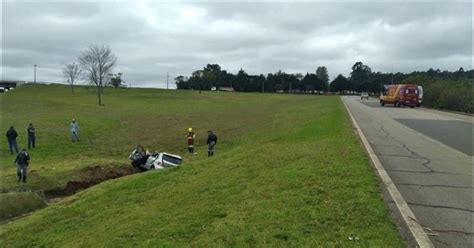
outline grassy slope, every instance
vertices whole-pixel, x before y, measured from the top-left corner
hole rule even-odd
[[[4,193],[0,194],[0,221],[6,220],[16,216],[20,216],[21,215],[37,209],[45,207],[46,203],[35,193],[31,192],[13,192],[11,193]]]
[[[81,167],[96,165],[128,163],[127,158],[132,149],[139,143],[150,149],[182,154],[186,151],[186,129],[191,126],[197,131],[197,144],[205,144],[208,129],[216,129],[219,137],[228,141],[223,145],[232,146],[232,139],[251,130],[265,118],[271,115],[285,98],[280,96],[270,96],[263,98],[258,98],[253,95],[245,95],[222,93],[214,94],[193,92],[154,90],[145,89],[121,90],[106,89],[104,99],[105,107],[98,107],[94,88],[76,88],[76,94],[70,95],[70,88],[63,86],[36,86],[28,85],[6,94],[0,95],[2,120],[0,126],[4,134],[11,125],[15,126],[19,135],[18,141],[20,147],[26,147],[26,128],[29,122],[33,122],[37,130],[37,148],[30,151],[32,158],[30,169],[33,173],[28,185],[33,189],[50,189],[64,186]],[[5,135],[1,134],[0,138],[2,189],[18,189],[13,161],[15,157],[9,155]],[[81,129],[81,143],[73,144],[70,140],[68,126],[73,116],[77,119]],[[197,158],[186,156],[187,161]]]
[[[184,153],[181,142],[175,140],[189,124],[197,128],[200,137],[209,126],[215,129],[221,140],[217,154],[211,159],[205,158],[200,147],[201,154],[188,159],[183,167],[169,171],[138,174],[103,183],[1,228],[0,237],[6,246],[96,246],[100,244],[107,246],[235,246],[316,246],[327,245],[386,246],[395,247],[403,245],[378,191],[377,184],[366,158],[352,130],[339,97],[325,97],[210,93],[153,91],[162,101],[154,99],[142,103],[137,97],[150,95],[144,90],[140,94],[138,90],[125,93],[113,92],[106,96],[106,108],[97,108],[79,115],[67,109],[76,107],[71,105],[50,121],[51,125],[60,120],[65,123],[56,127],[64,130],[67,123],[66,116],[75,115],[82,125],[93,125],[97,128],[112,129],[125,135],[111,141],[112,133],[102,132],[109,138],[99,142],[99,137],[84,132],[84,143],[71,147],[66,134],[58,133],[55,142],[60,142],[63,149],[76,151],[73,156],[68,152],[51,153],[47,148],[53,148],[43,141],[43,150],[34,151],[39,164],[44,163],[42,169],[47,170],[47,161],[64,165],[64,171],[73,170],[77,166],[104,161],[91,154],[97,154],[117,161],[122,160],[129,150],[138,137],[145,138],[144,145],[155,147],[170,147],[170,151]],[[131,109],[149,109],[150,116],[139,120],[132,120],[126,106],[131,101]],[[155,128],[167,131],[158,139],[148,138]],[[127,121],[140,126],[147,135],[134,132]],[[108,127],[118,116],[123,120],[117,129]],[[362,239],[356,243],[346,240],[351,233]],[[79,158],[80,162],[69,164],[64,158]],[[106,145],[91,149],[86,142]],[[49,186],[56,183],[43,184],[39,178],[35,185]],[[112,109],[112,104],[121,104],[120,111]],[[9,179],[9,169],[2,168],[2,172]],[[120,96],[117,102],[112,101],[114,93]],[[57,179],[52,171],[48,178]],[[44,97],[41,102],[54,101]],[[118,103],[125,96],[127,101]],[[45,118],[37,112],[37,118]],[[184,115],[174,115],[177,111]],[[160,125],[149,125],[156,122]]]

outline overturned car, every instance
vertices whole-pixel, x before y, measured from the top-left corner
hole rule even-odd
[[[169,167],[176,167],[181,165],[183,160],[180,156],[172,154],[162,152],[158,152],[150,153],[140,146],[136,146],[138,147],[130,154],[129,158],[133,167],[138,168],[144,170],[156,170],[163,169]]]

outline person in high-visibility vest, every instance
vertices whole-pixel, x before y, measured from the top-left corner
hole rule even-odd
[[[188,132],[186,136],[188,145],[188,149],[189,153],[195,154],[194,149],[194,143],[195,137],[195,133],[194,133],[192,128],[188,128]]]

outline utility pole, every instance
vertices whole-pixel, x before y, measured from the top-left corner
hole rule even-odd
[[[37,65],[35,63],[34,65],[34,82],[36,85],[36,69]]]
[[[167,72],[167,89],[169,89],[169,72]]]

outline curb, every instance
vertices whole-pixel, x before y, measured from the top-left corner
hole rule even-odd
[[[373,150],[364,134],[355,120],[346,103],[341,99],[351,119],[352,123],[356,130],[362,142],[367,153],[377,172],[378,176],[384,184],[384,185],[390,196],[393,200],[402,217],[404,222],[410,231],[419,247],[424,248],[430,248],[434,246],[427,234],[423,228],[418,222],[414,214],[409,207],[407,203],[402,196],[391,179]]]

